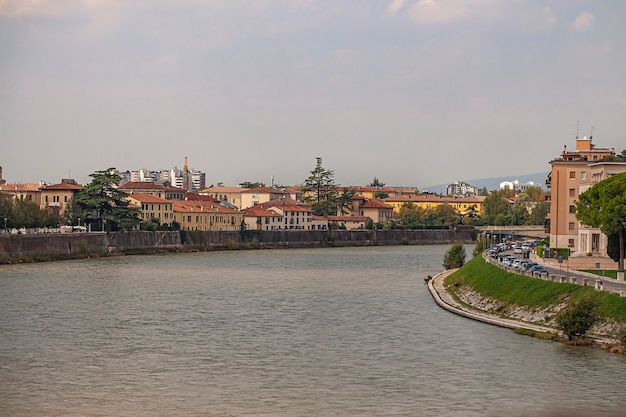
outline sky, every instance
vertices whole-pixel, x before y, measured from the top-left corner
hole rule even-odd
[[[339,185],[368,185],[376,178],[385,185],[418,187],[474,179],[547,172],[564,145],[574,149],[576,136],[592,136],[596,146],[626,149],[626,1],[455,0],[0,0],[0,164],[6,181],[59,183],[64,178],[73,178],[83,185],[91,181],[90,173],[112,167],[122,170],[182,168],[187,156],[190,168],[206,172],[206,183],[233,186],[245,181],[293,185],[302,184],[314,169],[317,156]]]

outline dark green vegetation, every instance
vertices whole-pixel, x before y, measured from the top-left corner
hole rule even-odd
[[[596,292],[593,287],[547,281],[510,273],[486,262],[481,256],[474,258],[457,271],[446,278],[444,284],[453,290],[462,286],[468,286],[484,296],[499,300],[507,304],[531,308],[545,308],[562,304],[570,301],[574,302],[590,294],[596,294],[598,301],[598,311],[601,320],[611,318],[618,322],[626,324],[626,298],[607,292]]]
[[[322,158],[316,157],[316,167],[309,173],[311,174],[305,181],[302,190],[305,194],[305,202],[309,204],[314,214],[321,216],[335,215],[349,204],[354,193],[345,189],[342,193],[338,193],[334,177],[334,171],[326,169],[322,166]]]
[[[107,230],[111,231],[120,230],[128,230],[132,229],[141,223],[139,216],[139,209],[134,207],[129,206],[128,195],[116,187],[121,180],[121,177],[115,173],[115,168],[108,168],[110,169],[95,172],[91,174],[92,182],[76,193],[74,199],[84,214],[84,218],[85,222],[97,226],[97,230]]]
[[[608,178],[597,183],[581,194],[576,202],[576,217],[583,224],[598,228],[609,237],[609,255],[618,262],[619,271],[624,271],[624,255],[626,251],[624,240],[626,232],[626,172]]]
[[[566,307],[557,314],[556,320],[560,328],[567,337],[571,340],[578,338],[583,338],[600,319],[599,310],[598,294],[587,294],[576,300],[571,300]]]
[[[47,227],[56,227],[60,224],[67,224],[70,217],[59,215],[60,211],[58,207],[42,210],[35,202],[21,199],[0,199],[0,228],[24,228]]]
[[[444,254],[443,261],[443,266],[447,269],[458,268],[462,267],[465,262],[466,256],[465,250],[462,244],[455,244]]]

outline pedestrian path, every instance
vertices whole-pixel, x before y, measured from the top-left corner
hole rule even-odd
[[[456,268],[442,272],[428,281],[428,287],[436,303],[445,309],[459,315],[472,319],[503,327],[514,329],[523,328],[541,332],[557,333],[557,329],[554,328],[516,320],[503,318],[483,311],[473,309],[460,303],[445,289],[444,284],[445,278],[456,271]]]
[[[539,332],[543,332],[557,334],[560,338],[565,336],[555,327],[545,326],[527,322],[505,318],[487,312],[472,308],[458,301],[445,289],[444,282],[445,278],[453,273],[458,269],[452,269],[441,272],[427,282],[429,290],[435,301],[439,306],[455,314],[468,318],[501,327],[513,329],[527,329]],[[598,335],[589,335],[602,344],[615,342],[614,340]]]

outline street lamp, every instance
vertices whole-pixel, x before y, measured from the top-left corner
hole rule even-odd
[[[4,217],[4,229],[6,233],[7,227],[7,217]]]

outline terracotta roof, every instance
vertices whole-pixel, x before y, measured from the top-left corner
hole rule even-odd
[[[248,188],[236,187],[231,187],[215,186],[217,187],[212,187],[201,190],[202,193],[239,193],[249,190]]]
[[[280,214],[274,211],[262,208],[257,206],[254,206],[243,210],[242,212],[245,217],[282,217]]]
[[[64,183],[58,183],[60,184],[55,184],[42,187],[41,188],[42,191],[53,190],[59,190],[76,191],[80,190],[84,187],[78,184]]]
[[[359,206],[362,208],[382,208],[393,209],[393,207],[386,204],[380,201],[372,199],[367,201]]]
[[[284,197],[279,199],[275,199],[265,202],[257,204],[253,207],[260,207],[264,208],[277,207],[279,208],[289,206],[296,206],[311,207],[304,203],[296,201],[290,197]]]
[[[237,210],[231,209],[215,203],[206,201],[198,201],[190,200],[180,201],[176,200],[178,201],[173,201],[173,211],[176,212],[186,213],[211,212],[218,212],[222,213],[231,214],[239,213]]]
[[[6,184],[0,185],[0,190],[9,192],[14,191],[39,191],[42,186],[43,185],[31,183],[8,183]]]
[[[186,192],[184,196],[184,199],[190,201],[207,201],[219,204],[220,202],[219,200],[211,196],[205,195],[195,194],[197,193]]]
[[[311,208],[307,206],[295,205],[285,205],[283,206],[278,206],[285,212],[289,211],[290,212],[312,212]]]
[[[144,194],[138,193],[140,194],[135,194],[129,195],[129,199],[130,198],[139,202],[144,203],[152,203],[156,204],[158,203],[160,204],[165,203],[172,203],[173,201],[174,200],[169,200],[158,197],[151,194]]]

